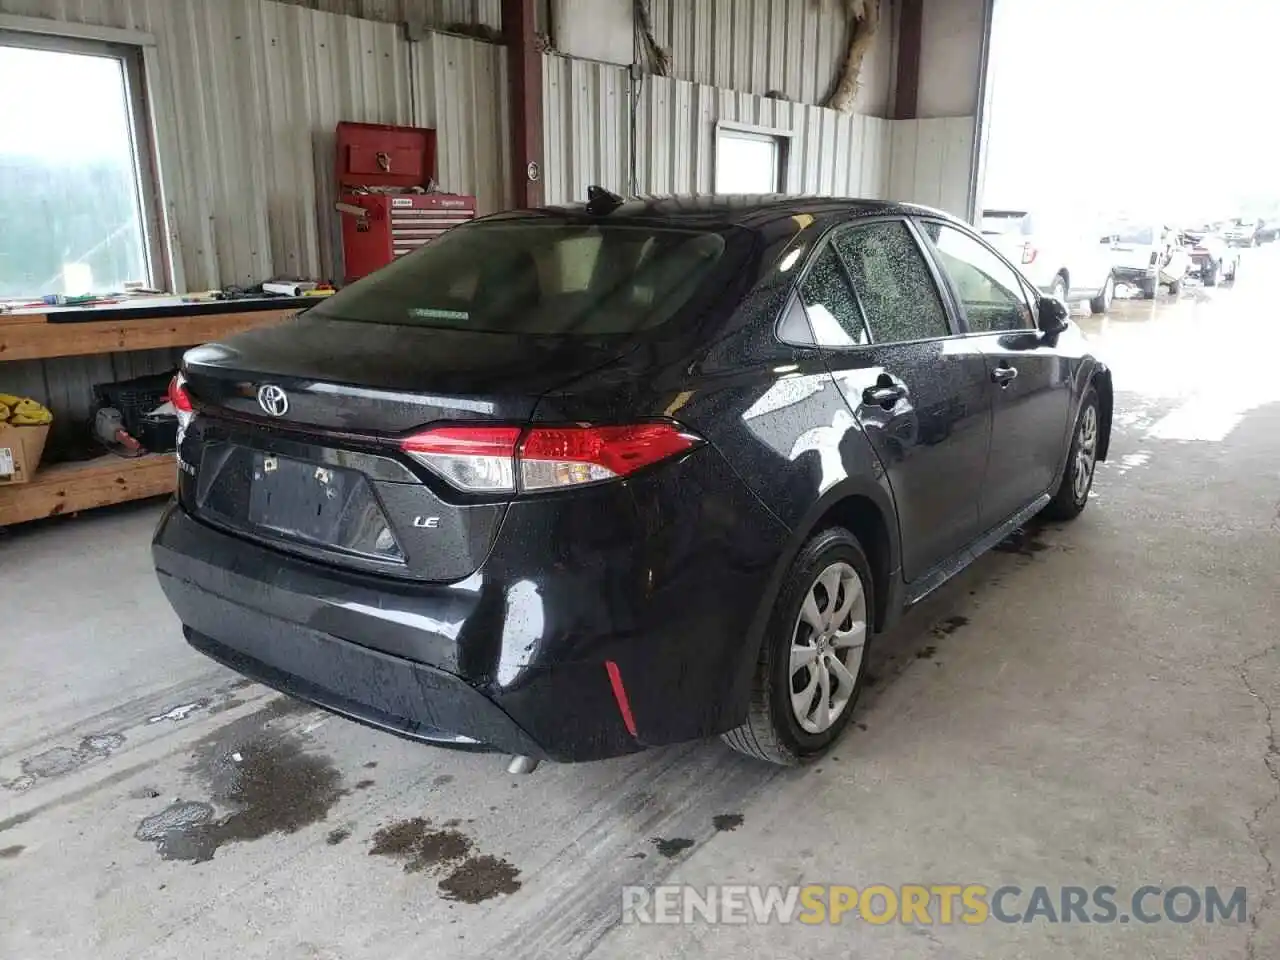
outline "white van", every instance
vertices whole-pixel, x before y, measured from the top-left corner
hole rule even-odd
[[[1115,278],[1111,275],[1109,253],[1099,242],[1100,230],[1081,221],[1047,212],[1010,209],[988,209],[983,211],[980,228],[983,235],[1013,263],[1041,291],[1070,303],[1088,301],[1093,311],[1100,314],[1110,308],[1115,289]]]

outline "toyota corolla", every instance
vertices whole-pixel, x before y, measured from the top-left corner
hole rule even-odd
[[[822,755],[851,720],[873,640],[909,608],[1037,513],[1068,520],[1086,507],[1096,463],[1108,455],[1112,381],[1058,300],[1043,295],[966,224],[928,208],[855,200],[713,197],[626,201],[594,187],[588,204],[503,213],[460,227],[289,321],[188,351],[170,394],[181,415],[178,495],[165,511],[152,544],[159,580],[193,646],[247,676],[356,720],[427,743],[497,749],[526,759],[587,760],[713,735],[760,759],[792,764]]]

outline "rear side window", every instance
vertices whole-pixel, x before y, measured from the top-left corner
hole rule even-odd
[[[869,340],[856,300],[849,286],[845,272],[833,247],[826,244],[817,255],[800,288],[801,298],[805,305],[816,342],[822,346],[843,347],[867,344]]]
[[[874,343],[904,342],[948,336],[950,332],[945,309],[921,250],[904,222],[894,221],[847,228],[836,236],[835,245],[848,267]]]
[[[720,233],[614,224],[583,223],[549,219],[535,222],[486,221],[454,229],[418,251],[342,290],[309,312],[315,317],[503,333],[602,336],[630,333],[662,324],[691,299],[722,257],[726,242]]]

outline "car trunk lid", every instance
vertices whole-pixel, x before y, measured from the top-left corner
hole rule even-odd
[[[291,322],[238,334],[222,342],[196,348],[185,354],[183,367],[189,390],[202,409],[235,418],[271,422],[276,429],[352,433],[368,437],[391,437],[435,420],[525,420],[542,394],[615,358],[618,344],[585,338],[529,336],[357,322],[303,315]]]
[[[196,414],[181,440],[180,498],[196,516],[227,531],[329,563],[407,579],[446,581],[468,577],[482,562],[502,521],[509,497],[478,499],[453,488],[400,450],[400,439],[427,424],[458,422],[526,423],[542,395],[615,359],[628,348],[623,343],[581,338],[528,337],[302,318],[295,322],[249,332],[188,352],[182,374]]]

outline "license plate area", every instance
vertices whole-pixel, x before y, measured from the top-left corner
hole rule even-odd
[[[360,479],[343,469],[312,464],[270,454],[254,453],[253,480],[250,493],[248,519],[253,525],[289,536],[320,543],[338,543],[344,520],[354,501]]]
[[[202,469],[206,486],[200,498],[201,512],[218,523],[264,538],[314,546],[335,552],[403,563],[405,557],[367,477],[355,470],[287,457],[230,443],[205,453]]]

